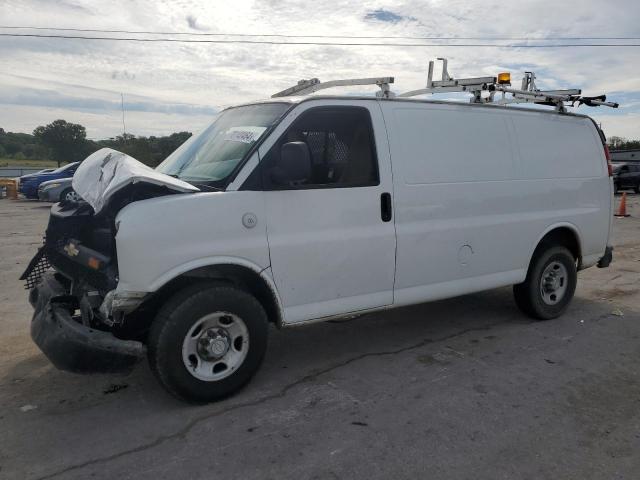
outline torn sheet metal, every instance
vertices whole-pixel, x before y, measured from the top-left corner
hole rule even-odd
[[[95,214],[100,211],[114,194],[129,184],[142,183],[164,186],[174,191],[181,192],[197,192],[198,188],[189,183],[156,171],[131,157],[121,152],[108,148],[104,148],[97,151],[85,159],[78,168],[73,178],[72,183],[73,188],[78,195],[93,207]]]

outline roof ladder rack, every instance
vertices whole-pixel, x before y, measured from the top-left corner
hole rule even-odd
[[[322,89],[344,86],[365,85],[376,85],[380,88],[380,92],[376,92],[376,96],[382,98],[389,98],[394,95],[390,90],[389,85],[394,83],[394,77],[380,77],[376,78],[369,78],[353,79],[335,80],[324,82],[320,82],[319,78],[313,78],[309,80],[300,80],[298,84],[272,95],[273,98],[297,95],[307,95]]]
[[[397,97],[410,97],[427,94],[453,92],[469,92],[474,94],[488,89],[489,85],[497,83],[497,78],[492,76],[455,79],[449,75],[447,68],[448,60],[440,57],[436,59],[443,61],[442,80],[433,80],[434,61],[429,61],[428,75],[426,88],[407,92],[397,95]]]
[[[500,74],[496,77],[479,77],[455,79],[449,74],[447,67],[447,58],[436,58],[443,62],[442,75],[441,80],[433,80],[434,61],[430,61],[426,88],[398,94],[397,97],[403,98],[426,94],[453,92],[466,92],[472,94],[471,103],[494,103],[500,105],[523,103],[530,103],[554,106],[558,112],[566,112],[565,101],[573,106],[583,104],[589,106],[606,106],[617,108],[619,104],[612,102],[606,102],[606,96],[586,97],[581,95],[581,89],[555,90],[543,91],[536,88],[535,81],[536,75],[532,72],[525,72],[520,89],[511,89],[510,74]],[[494,100],[495,92],[502,92],[502,98]],[[484,91],[489,92],[487,96],[481,96]],[[512,96],[507,99],[506,94],[510,94]]]

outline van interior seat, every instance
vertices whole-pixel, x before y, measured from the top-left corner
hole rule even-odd
[[[344,169],[340,178],[340,183],[349,184],[353,184],[368,183],[373,176],[373,163],[371,160],[371,147],[368,133],[366,128],[360,127],[355,133],[349,150],[348,161]]]

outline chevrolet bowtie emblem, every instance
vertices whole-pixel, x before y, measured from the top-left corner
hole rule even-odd
[[[79,255],[79,251],[73,243],[68,243],[63,249],[67,254],[68,255],[72,257]]]

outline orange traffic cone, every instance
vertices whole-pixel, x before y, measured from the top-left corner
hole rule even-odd
[[[622,194],[622,196],[621,201],[618,210],[615,214],[616,217],[626,217],[630,216],[630,215],[626,213],[626,196],[627,196],[626,192]]]

